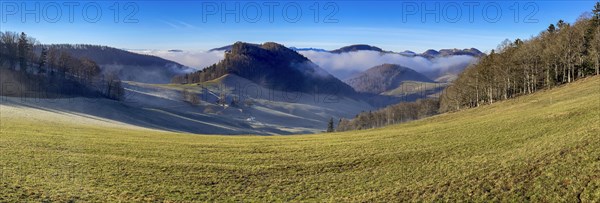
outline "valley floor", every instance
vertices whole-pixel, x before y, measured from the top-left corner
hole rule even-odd
[[[418,121],[372,130],[327,134],[292,136],[218,136],[196,135],[153,130],[85,115],[17,105],[5,99],[0,104],[0,202],[27,201],[159,201],[178,202],[201,201],[364,201],[384,202],[389,201],[469,201],[548,202],[565,201],[600,202],[600,77],[596,76],[556,88],[474,109],[441,115]]]

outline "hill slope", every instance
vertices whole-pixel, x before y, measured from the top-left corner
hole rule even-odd
[[[111,128],[87,123],[96,121],[92,118],[52,120],[55,113],[38,109],[40,116],[27,115],[25,108],[15,108],[2,103],[0,130],[0,163],[3,170],[0,182],[0,201],[78,201],[252,201],[353,201],[357,202],[437,201],[451,201],[564,202],[595,202],[600,201],[600,108],[600,77],[592,77],[554,89],[474,109],[442,115],[419,121],[373,130],[322,135],[255,137],[196,136],[115,126]]]
[[[191,71],[190,69],[176,62],[168,60],[158,57],[149,55],[139,54],[111,47],[95,45],[81,45],[59,44],[53,45],[44,45],[46,48],[59,50],[59,52],[64,51],[77,58],[87,58],[96,62],[104,72],[116,72],[124,80],[149,83],[168,83],[173,76]]]
[[[344,81],[358,92],[364,92],[368,93],[379,94],[399,87],[401,83],[406,81],[427,82],[433,82],[432,80],[421,74],[409,68],[394,64],[383,64],[371,68],[349,79]]]
[[[358,45],[353,45],[342,47],[338,49],[330,51],[332,53],[338,53],[336,54],[343,53],[359,51],[370,51],[385,52],[385,51],[378,47],[373,46],[364,44],[356,44]]]
[[[238,42],[231,47],[231,51],[227,52],[224,59],[218,63],[206,68],[201,71],[184,76],[188,83],[204,82],[216,79],[228,74],[234,74],[267,88],[288,92],[321,93],[325,93],[338,95],[351,95],[355,93],[352,88],[328,73],[306,58],[296,52],[277,43],[269,42],[260,45]],[[174,81],[181,80],[181,77],[176,77]]]

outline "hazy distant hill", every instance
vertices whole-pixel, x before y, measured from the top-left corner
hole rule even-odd
[[[305,48],[289,47],[289,49],[296,51],[308,51],[327,52],[340,54],[341,53],[346,53],[360,51],[373,51],[385,53],[394,53],[402,55],[411,57],[420,56],[428,58],[443,57],[450,56],[465,55],[477,57],[485,55],[484,53],[479,50],[475,48],[463,49],[446,49],[436,50],[430,49],[422,53],[417,53],[410,50],[406,50],[401,52],[386,51],[376,46],[369,45],[365,44],[356,44],[342,47],[334,50],[328,51],[324,49],[318,48]],[[231,51],[233,45],[229,45],[225,46],[211,49],[208,51]]]
[[[394,64],[383,64],[371,68],[345,81],[348,84],[354,88],[358,92],[378,94],[395,89],[400,86],[401,83],[406,81],[429,82],[435,82],[427,77],[409,68]]]
[[[213,80],[227,74],[234,74],[247,79],[262,86],[279,90],[288,91],[294,91],[312,93],[314,92],[346,95],[355,93],[355,91],[349,86],[325,71],[297,52],[277,43],[269,42],[259,45],[241,42],[238,42],[231,46],[231,51],[226,52],[224,59],[218,63],[208,67],[201,71],[174,78],[173,82],[180,83],[195,83]]]
[[[292,50],[297,51],[308,51],[323,52],[328,52],[327,50],[318,48],[302,48],[292,47],[288,47]]]
[[[289,47],[289,49],[296,51],[309,51],[324,52],[328,52],[327,50],[318,48],[303,48],[293,47]],[[229,45],[221,47],[211,49],[208,51],[231,51],[233,45]],[[253,44],[256,45],[258,44]]]
[[[176,62],[168,60],[155,56],[139,54],[111,47],[94,45],[81,45],[59,44],[57,45],[43,45],[49,48],[53,48],[61,51],[65,51],[74,57],[81,58],[87,58],[93,60],[100,66],[103,71],[107,72],[112,71],[118,73],[121,79],[126,80],[149,83],[168,83],[173,76],[189,71],[188,68]]]
[[[430,49],[422,53],[422,55],[427,56],[435,57],[439,56],[440,53],[438,53],[440,52],[432,49]]]
[[[373,46],[364,44],[356,44],[358,45],[354,45],[346,46],[335,50],[329,51],[332,53],[342,53],[358,51],[372,51],[385,52],[385,51],[378,47]]]
[[[226,45],[226,46],[215,48],[208,50],[211,51],[230,51],[233,45]]]
[[[231,51],[234,45],[235,44],[230,44],[232,45],[228,45],[221,47],[211,49],[208,51]],[[260,46],[260,44],[248,43],[246,44],[250,44]]]
[[[471,49],[461,49],[463,50],[457,49],[443,49],[439,50],[439,56],[443,56],[462,55],[466,55],[470,56],[479,57],[484,55],[484,53],[483,53],[477,49],[473,48],[469,48]]]
[[[477,58],[485,55],[484,53],[475,48],[463,49],[443,49],[439,50],[430,49],[422,53],[418,53],[408,50],[400,52],[386,51],[378,47],[365,44],[356,44],[329,51],[324,49],[314,48],[302,48],[290,47],[290,49],[304,54],[304,51],[311,51],[336,54],[351,53],[361,51],[367,51],[378,52],[382,54],[388,54],[402,56],[409,58],[415,58],[416,61],[418,57],[422,57],[433,63],[436,63],[445,68],[435,68],[429,67],[425,68],[413,67],[417,71],[431,79],[440,82],[450,82],[456,78],[459,73],[460,73]],[[329,67],[323,67],[328,71],[341,79],[346,80],[353,76],[358,74],[362,68],[358,69],[332,69]],[[233,44],[219,48],[211,49],[211,51],[231,51]],[[458,58],[451,63],[438,64],[443,63],[443,60],[457,56],[468,57],[466,58]],[[380,63],[389,63],[391,62],[383,61]],[[403,64],[397,64],[402,66]]]
[[[475,48],[463,49],[442,49],[438,51],[430,49],[420,54],[414,52],[410,50],[406,50],[401,52],[386,51],[378,47],[364,44],[353,45],[347,46],[337,49],[330,51],[330,53],[345,53],[359,51],[375,51],[385,53],[394,53],[410,57],[420,56],[428,58],[443,57],[451,56],[466,55],[470,56],[477,57],[484,55],[485,54]]]
[[[385,52],[385,51],[377,47],[364,44],[357,44],[355,45],[351,45],[343,47],[330,51],[320,48],[305,48],[289,47],[289,49],[296,51],[313,51],[322,52],[339,53],[343,53],[357,51],[372,51]],[[229,45],[225,46],[211,49],[208,51],[231,51],[233,45]],[[254,44],[252,45],[256,45],[258,44]],[[252,43],[247,43],[250,44]]]

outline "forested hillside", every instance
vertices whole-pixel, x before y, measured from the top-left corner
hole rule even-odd
[[[441,111],[451,111],[488,104],[522,95],[529,94],[545,88],[549,88],[574,81],[587,76],[600,74],[600,1],[595,6],[591,14],[583,14],[575,23],[570,24],[560,20],[556,25],[552,24],[544,31],[532,38],[527,40],[517,39],[513,41],[506,40],[492,53],[482,58],[480,62],[466,69],[452,85],[447,88],[441,99]]]
[[[588,76],[600,74],[600,3],[597,3],[590,15],[584,14],[572,25],[560,19],[556,25],[552,24],[537,36],[525,41],[520,39],[513,41],[506,40],[488,55],[482,56],[479,62],[465,69],[453,83],[445,89],[439,100],[430,99],[394,105],[372,112],[364,112],[349,120],[341,119],[338,124],[337,130],[342,131],[368,129],[419,119],[440,113],[475,107],[485,104],[491,104],[497,101],[533,93],[540,90],[568,83]]]
[[[93,95],[93,92],[115,99],[119,99],[123,93],[120,80],[118,76],[113,74],[102,74],[99,65],[94,61],[84,57],[80,58],[76,57],[65,51],[61,51],[52,47],[41,46],[38,40],[24,33],[8,32],[0,32],[0,67],[2,70],[2,80],[3,86],[1,94],[11,96],[28,96],[39,97],[50,93],[54,95],[72,95],[75,91],[79,95]],[[40,50],[36,51],[37,46]]]
[[[346,131],[370,129],[416,120],[435,115],[438,113],[439,105],[439,100],[436,98],[431,98],[429,99],[421,99],[414,102],[404,102],[389,106],[385,108],[376,111],[362,112],[352,119],[340,119],[335,130],[339,132]]]
[[[395,64],[383,64],[371,68],[344,81],[352,87],[358,92],[363,92],[375,94],[379,94],[399,87],[401,83],[409,81],[424,82],[435,82],[420,73],[417,72],[412,69]]]
[[[176,75],[190,72],[190,69],[176,62],[168,60],[155,56],[135,53],[119,49],[106,46],[82,44],[53,44],[51,45],[40,45],[35,47],[37,54],[42,49],[47,49],[50,56],[54,53],[59,54],[63,52],[67,53],[73,57],[78,58],[86,58],[97,63],[101,70],[105,73],[115,74],[124,80],[148,83],[167,83]]]
[[[221,61],[197,72],[174,77],[172,82],[177,83],[195,83],[204,82],[216,79],[228,74],[234,74],[268,88],[284,91],[312,93],[323,93],[337,95],[345,95],[352,96],[356,93],[351,87],[328,73],[302,55],[280,44],[269,42],[259,45],[241,42],[236,42],[229,51],[225,53],[225,58]]]

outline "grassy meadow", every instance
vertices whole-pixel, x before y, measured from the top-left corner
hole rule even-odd
[[[0,106],[0,202],[27,201],[95,201],[108,202],[153,201],[176,202],[203,201],[329,201],[334,202],[445,201],[472,201],[545,202],[566,201],[600,202],[600,77],[596,76],[552,89],[486,106],[379,129],[327,134],[288,136],[215,136],[184,134],[129,127],[125,125],[103,125],[83,119],[69,119],[63,113],[40,110],[28,110],[23,107]]]

